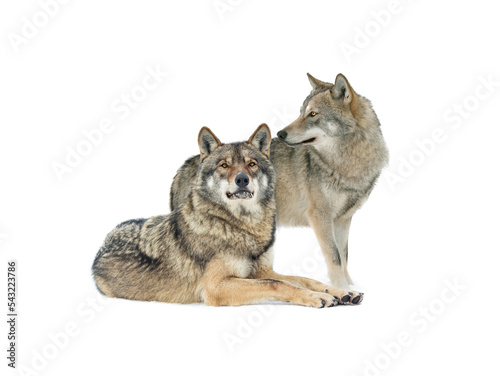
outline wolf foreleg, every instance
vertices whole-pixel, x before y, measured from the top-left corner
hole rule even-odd
[[[317,215],[322,212],[318,210],[310,210],[307,215],[311,226],[314,231],[327,264],[328,274],[333,286],[343,290],[348,290],[349,283],[345,275],[345,265],[341,251],[344,250],[343,244],[338,244],[335,234],[334,227],[334,222],[332,218],[327,215]],[[343,237],[346,233],[345,228],[339,229],[340,240],[343,240]],[[345,237],[345,242],[347,241],[347,237]]]
[[[296,286],[318,292],[324,292],[334,296],[338,301],[339,304],[359,304],[363,299],[363,293],[353,291],[337,289],[336,287],[326,285],[313,279],[303,277],[284,275],[277,273],[271,268],[258,268],[256,275],[257,278],[274,279],[284,281]]]
[[[288,282],[271,279],[249,279],[230,277],[222,280],[214,286],[206,287],[204,299],[207,305],[218,306],[236,306],[274,301],[278,301],[289,302],[294,304],[318,308],[329,307],[339,304],[331,294],[317,292],[294,286]]]
[[[351,286],[353,283],[347,270],[348,262],[348,241],[349,231],[351,223],[352,217],[347,218],[341,218],[334,220],[333,225],[334,236],[336,245],[340,255],[341,263],[343,270],[343,274],[347,283]]]

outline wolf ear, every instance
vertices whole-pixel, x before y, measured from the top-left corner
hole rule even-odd
[[[307,72],[307,76],[311,85],[313,89],[314,90],[318,88],[331,86],[331,84],[327,83],[317,79],[308,73]]]
[[[270,130],[266,123],[262,123],[256,130],[247,142],[251,144],[261,151],[264,154],[269,157],[270,153],[270,149],[271,139],[272,138]]]
[[[205,159],[212,151],[221,145],[220,141],[210,129],[204,126],[200,131],[198,137],[198,142],[200,150],[200,156],[201,160]]]
[[[331,90],[332,96],[336,99],[343,101],[344,104],[350,104],[354,100],[356,95],[345,76],[339,73],[336,78],[334,86]]]

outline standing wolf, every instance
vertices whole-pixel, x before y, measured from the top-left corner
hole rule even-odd
[[[355,92],[345,77],[341,73],[336,77],[335,84],[323,82],[307,74],[313,89],[304,102],[297,119],[278,133],[278,138],[272,140],[271,157],[277,176],[276,191],[277,223],[284,226],[312,226],[325,258],[332,285],[345,290],[353,283],[347,270],[348,252],[348,236],[352,216],[366,201],[388,159],[388,152],[380,128],[380,123],[369,101]],[[180,168],[172,184],[170,198],[171,209],[179,207],[189,192],[194,180],[200,157],[192,157]]]
[[[276,177],[269,158],[271,135],[268,126],[263,123],[245,143],[221,144],[217,137],[207,128],[201,128],[198,139],[200,153],[198,167],[192,189],[182,204],[169,215],[127,221],[120,224],[107,236],[93,263],[93,273],[98,289],[106,296],[139,300],[183,303],[204,302],[210,305],[240,305],[275,300],[319,308],[344,303],[358,304],[363,296],[347,291],[339,290],[310,279],[279,275],[272,270],[272,259],[271,248],[274,242],[276,212],[274,189]]]

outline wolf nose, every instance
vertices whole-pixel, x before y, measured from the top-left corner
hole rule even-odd
[[[244,174],[241,173],[236,176],[235,181],[236,185],[241,188],[245,188],[249,183],[249,177],[245,174]]]
[[[278,132],[277,135],[280,138],[278,139],[284,140],[287,136],[287,132],[283,130],[282,130]]]

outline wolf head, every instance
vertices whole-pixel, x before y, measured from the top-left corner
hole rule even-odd
[[[290,146],[307,145],[314,145],[318,147],[326,145],[330,145],[343,136],[357,132],[370,131],[379,132],[380,123],[368,100],[355,92],[343,74],[338,74],[334,84],[321,81],[307,74],[313,90],[305,100],[301,108],[299,117],[293,122],[278,133],[278,137]]]
[[[198,138],[201,162],[198,169],[197,180],[194,189],[203,196],[217,203],[222,204],[234,210],[241,209],[252,210],[274,198],[274,186],[276,178],[275,173],[269,158],[271,138],[270,130],[266,124],[261,124],[247,142],[242,142],[226,144],[222,144],[212,131],[205,127],[200,130]]]

